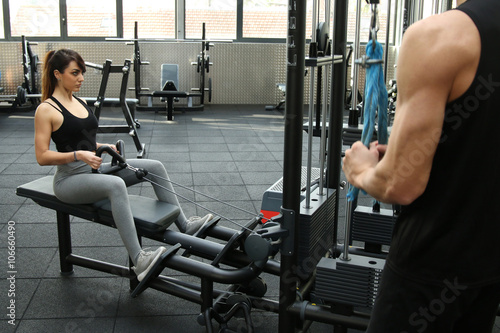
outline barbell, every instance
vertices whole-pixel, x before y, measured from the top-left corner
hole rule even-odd
[[[18,105],[19,106],[24,105],[28,99],[34,99],[36,98],[41,99],[41,94],[31,94],[27,93],[26,89],[21,86],[17,86],[16,95],[0,95],[0,101],[8,102],[13,104],[14,106]],[[89,62],[85,62],[86,66],[102,71],[104,67],[103,65],[100,65]],[[122,68],[123,73],[129,70],[128,65]]]
[[[17,94],[15,95],[0,95],[0,101],[6,101],[13,104],[14,106],[18,105],[20,106],[26,103],[28,98],[41,98],[41,94],[28,94],[26,90],[26,89],[21,86],[17,86]]]

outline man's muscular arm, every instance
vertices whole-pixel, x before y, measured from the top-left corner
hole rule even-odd
[[[351,149],[346,151],[343,168],[349,182],[382,202],[390,203],[409,204],[422,194],[427,185],[435,152],[440,138],[444,116],[446,103],[457,98],[465,92],[473,80],[480,57],[480,37],[474,24],[467,15],[459,11],[451,11],[416,23],[409,28],[405,34],[398,59],[398,102],[395,119],[385,154],[380,160],[378,148],[374,144],[368,149],[359,142],[354,144]]]

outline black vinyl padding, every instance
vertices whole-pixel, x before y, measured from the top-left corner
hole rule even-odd
[[[57,199],[53,191],[53,176],[47,176],[19,186],[16,190],[17,195],[31,199],[42,206],[74,216],[100,223],[115,227],[115,224],[110,210],[111,206],[109,200],[104,200],[91,204],[71,204],[65,203]],[[149,234],[158,232],[166,229],[175,221],[180,212],[180,207],[154,199],[146,197],[134,195],[129,195],[129,199],[137,230],[139,234]]]

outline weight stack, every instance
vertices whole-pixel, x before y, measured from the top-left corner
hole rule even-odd
[[[350,146],[355,142],[361,140],[362,132],[363,128],[362,124],[357,127],[351,127],[344,125],[342,132],[342,135],[343,145]],[[377,134],[375,130],[370,141],[374,141],[377,140]]]
[[[355,255],[349,255],[350,260],[346,261],[341,259],[322,258],[317,266],[315,291],[317,297],[327,302],[371,309],[373,307],[376,295],[378,290],[383,269],[385,263],[385,259],[376,259],[368,257]]]
[[[380,209],[380,212],[373,212],[372,207],[357,206],[352,215],[352,219],[351,240],[361,241],[367,243],[383,245],[390,245],[394,226],[396,218],[392,210],[386,209]]]
[[[332,248],[335,242],[334,239],[335,214],[336,190],[323,188],[325,195],[318,195],[319,189],[317,188],[310,194],[310,208],[305,207],[305,199],[301,203],[299,235],[295,235],[298,241],[298,276],[307,278],[311,275],[320,259],[324,257],[328,250]]]
[[[266,219],[269,219],[279,214],[282,205],[283,191],[283,178],[281,178],[268,189],[266,191],[263,195],[261,206],[261,212]],[[304,190],[306,185],[307,179],[307,167],[302,167],[301,174],[301,200],[304,200],[305,196]],[[320,177],[320,168],[311,168],[311,180],[313,181]]]

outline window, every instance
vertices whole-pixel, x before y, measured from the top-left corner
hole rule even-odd
[[[134,23],[138,22],[139,38],[164,39],[182,38],[191,39],[200,39],[202,34],[202,23],[205,23],[207,39],[228,39],[242,41],[246,40],[255,42],[259,39],[270,39],[274,42],[285,40],[287,32],[288,10],[289,0],[139,0],[8,0],[10,19],[10,36],[1,36],[6,33],[0,29],[0,38],[19,37],[23,35],[30,37],[40,37],[62,39],[69,38],[95,38],[115,37],[134,38]],[[401,9],[404,0],[392,0],[391,18],[387,17],[388,13],[387,6],[388,0],[380,0],[379,11],[379,32],[377,37],[381,41],[385,41],[386,30],[391,33],[390,43],[394,41],[395,29],[400,23]],[[364,0],[342,0],[349,1],[348,34],[348,42],[354,41],[356,14],[356,6],[359,1],[361,6],[360,42],[367,43],[370,23],[370,7]],[[307,1],[306,28],[305,38],[310,39],[313,19],[313,1]],[[423,13],[428,14],[431,3],[444,6],[448,0],[422,1]],[[318,23],[325,20],[325,1],[320,0],[317,18]],[[65,7],[66,11],[67,24],[61,24],[60,9]],[[330,27],[333,27],[333,2],[330,2]],[[391,29],[387,30],[385,25],[390,19]]]
[[[134,25],[136,20],[138,23],[138,38],[175,38],[175,0],[167,0],[163,1],[151,0],[123,0],[123,38],[134,38]]]
[[[59,0],[10,0],[9,3],[11,35],[18,37],[22,35],[29,36],[35,36],[60,37],[60,25],[59,4]]]
[[[288,26],[288,0],[244,0],[243,5],[243,38],[286,38]],[[313,8],[312,1],[307,1],[306,28],[306,38],[311,38],[312,24]],[[317,21],[321,22],[325,20],[325,14],[324,1],[320,1],[319,13],[317,16]],[[330,27],[332,27],[332,16],[330,13]]]
[[[4,39],[5,37],[4,27],[3,12],[3,6],[0,6],[0,39]]]
[[[88,0],[66,0],[67,16],[67,32],[69,37],[114,37],[117,35],[116,12],[116,1]]]
[[[371,7],[363,0],[361,3],[360,34],[360,43],[368,43],[371,20]],[[386,30],[388,19],[388,0],[380,0],[380,4],[378,6],[378,11],[379,29],[377,35],[377,40],[382,43],[385,43],[386,35]],[[356,14],[357,0],[349,0],[348,31],[348,41],[353,42],[355,38]],[[390,22],[391,26],[394,26],[394,21],[395,17],[394,14],[395,10],[394,9],[395,1],[391,1],[393,7]]]
[[[215,1],[207,0],[185,0],[185,37],[189,39],[200,39],[202,36],[202,23],[206,22],[206,38],[213,39],[236,39],[236,11],[237,1],[233,0],[219,0]]]
[[[243,5],[243,38],[285,38],[287,34],[288,6],[288,0],[244,0]]]

